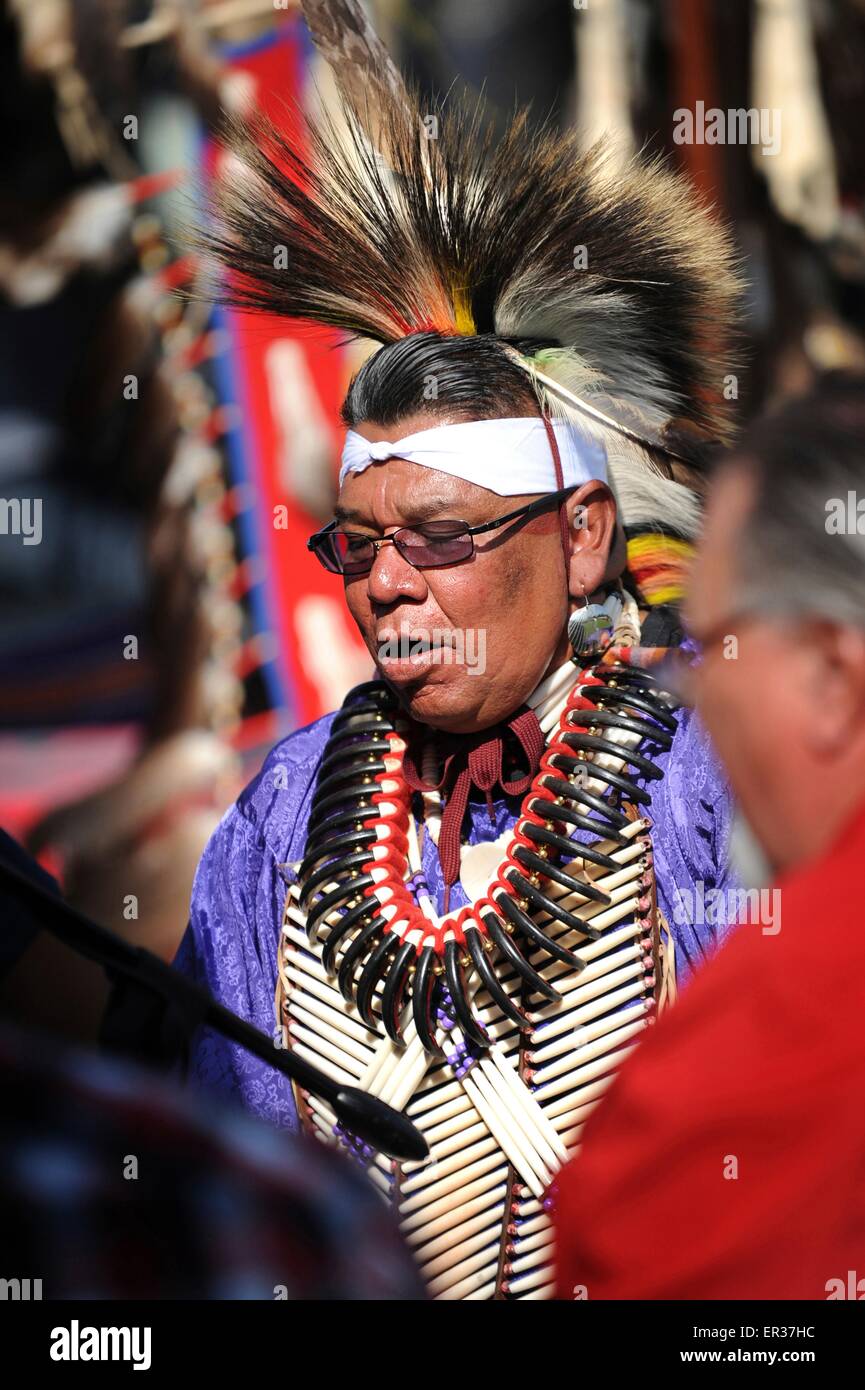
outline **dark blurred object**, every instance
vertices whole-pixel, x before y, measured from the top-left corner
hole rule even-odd
[[[33,941],[40,929],[38,914],[16,895],[8,896],[4,894],[2,900],[2,928],[0,932],[0,983],[4,979]],[[60,898],[59,888],[54,878],[38,865],[16,841],[0,828],[0,862],[29,877],[45,891]]]
[[[0,1015],[28,1027],[44,1029],[48,1035],[78,1042],[95,1043],[108,994],[108,983],[102,970],[43,931],[38,901],[30,901],[9,888],[1,873],[4,865],[29,879],[40,891],[63,901],[56,881],[10,836],[0,829]]]
[[[39,929],[87,961],[103,968],[116,986],[117,1001],[107,1018],[116,1048],[128,1052],[157,1067],[168,1068],[184,1060],[192,1033],[205,1024],[305,1090],[327,1101],[339,1122],[357,1136],[393,1158],[419,1160],[428,1156],[427,1144],[407,1117],[372,1095],[339,1081],[293,1052],[282,1050],[273,1039],[215,1000],[206,990],[144,948],[132,946],[120,936],[91,921],[60,898],[52,881],[43,882],[37,866],[26,860],[18,862],[8,853],[0,859],[0,900],[24,917],[28,932]],[[110,1042],[108,1027],[102,1028],[103,1039]]]
[[[0,551],[0,728],[12,735],[62,727],[136,722],[142,743],[135,765],[112,786],[42,815],[30,832],[32,847],[59,863],[67,896],[85,911],[171,959],[183,928],[194,867],[223,806],[231,799],[238,770],[229,738],[245,699],[235,662],[243,639],[243,615],[230,590],[234,562],[215,397],[206,380],[210,349],[207,306],[185,304],[175,292],[193,287],[199,269],[193,259],[177,261],[152,210],[180,171],[142,171],[148,100],[156,89],[172,88],[191,93],[205,122],[217,121],[228,74],[180,20],[158,44],[131,50],[124,42],[125,26],[151,16],[150,0],[5,0],[0,11],[0,117],[15,136],[0,172],[0,491],[10,517],[38,510],[38,522],[13,526]]]
[[[239,1112],[203,1107],[199,1100],[129,1066],[78,1052],[58,1053],[56,1048],[7,1026],[0,1026],[0,1205],[5,1278],[41,1279],[43,1299],[419,1299],[422,1293],[416,1270],[381,1199],[356,1170],[334,1153],[295,1135],[273,1132]]]
[[[549,117],[562,128],[569,124],[569,98],[574,76],[574,53],[572,31],[574,8],[570,0],[497,0],[490,4],[475,0],[410,0],[406,3],[380,5],[386,23],[381,27],[384,38],[390,37],[401,69],[428,91],[446,91],[456,79],[483,93],[504,117],[516,104],[532,103],[534,119]]]

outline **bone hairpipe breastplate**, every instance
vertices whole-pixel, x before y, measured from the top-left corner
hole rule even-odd
[[[433,1298],[545,1298],[553,1293],[551,1223],[545,1194],[558,1169],[579,1142],[584,1123],[672,986],[672,946],[656,905],[649,822],[639,812],[650,797],[633,779],[634,768],[650,780],[662,775],[645,751],[668,747],[677,723],[650,675],[626,665],[598,665],[582,672],[565,705],[486,894],[443,918],[419,907],[408,881],[419,861],[410,793],[401,777],[402,729],[387,687],[373,683],[351,693],[333,724],[316,785],[304,858],[287,896],[279,954],[278,1007],[286,1044],[339,1080],[359,1086],[405,1112],[427,1137],[431,1157],[422,1164],[395,1164],[344,1132],[323,1102],[301,1091],[296,1098],[304,1126],[326,1142],[343,1145],[364,1164],[373,1183],[394,1207]],[[570,838],[575,829],[592,834],[586,845]]]

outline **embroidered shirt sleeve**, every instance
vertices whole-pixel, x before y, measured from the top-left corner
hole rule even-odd
[[[207,846],[195,876],[189,924],[174,964],[208,989],[219,1002],[272,1037],[276,1036],[274,1005],[277,949],[289,864],[301,856],[311,791],[331,716],[285,739],[270,753],[260,773],[226,813]],[[205,1028],[193,1040],[189,1077],[199,1085],[238,1097],[249,1110],[283,1126],[295,1128],[297,1121],[290,1085],[284,1077],[229,1041]]]
[[[666,763],[665,776],[653,794],[652,805],[647,809],[653,824],[659,903],[669,923],[676,947],[677,972],[680,982],[686,979],[724,938],[734,921],[735,883],[729,863],[729,845],[733,811],[732,794],[706,730],[691,711],[682,710],[678,730]]]

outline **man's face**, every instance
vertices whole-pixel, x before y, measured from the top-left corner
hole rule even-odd
[[[472,558],[453,566],[418,570],[401,557],[393,544],[381,546],[369,574],[344,578],[347,604],[372,656],[411,714],[431,726],[455,732],[473,732],[507,717],[535,689],[560,646],[569,607],[557,511],[554,506],[540,516],[477,536]],[[342,529],[378,536],[421,521],[455,519],[476,526],[517,509],[536,495],[505,497],[447,474],[401,459],[392,459],[348,476],[340,489],[336,516]],[[422,413],[400,422],[398,432],[403,436],[443,423]],[[394,428],[365,423],[355,428],[371,442],[392,437]],[[382,658],[383,649],[402,634],[404,654],[397,647],[395,659]],[[445,643],[445,648],[418,654],[423,639]]]
[[[693,677],[693,698],[723,760],[744,815],[774,867],[784,865],[788,848],[783,828],[790,810],[808,791],[797,763],[782,751],[803,747],[814,711],[801,652],[792,646],[786,627],[755,616],[737,617],[737,563],[741,539],[754,499],[754,484],[746,465],[736,461],[722,469],[710,489],[703,537],[692,572],[684,617],[689,630],[698,640],[711,635]]]

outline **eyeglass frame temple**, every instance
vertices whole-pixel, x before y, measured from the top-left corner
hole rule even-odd
[[[520,517],[526,519],[538,513],[553,502],[561,503],[577,489],[577,485],[572,485],[567,488],[548,494],[501,517],[473,527],[466,525],[464,531],[455,534],[466,534],[472,536],[494,529]],[[337,520],[333,520],[307,540],[307,548],[315,554],[318,550],[318,545],[327,536],[334,533],[337,527]],[[412,525],[397,527],[392,536],[374,537],[365,537],[374,547],[386,542],[393,543],[395,535],[401,530],[412,530]]]

